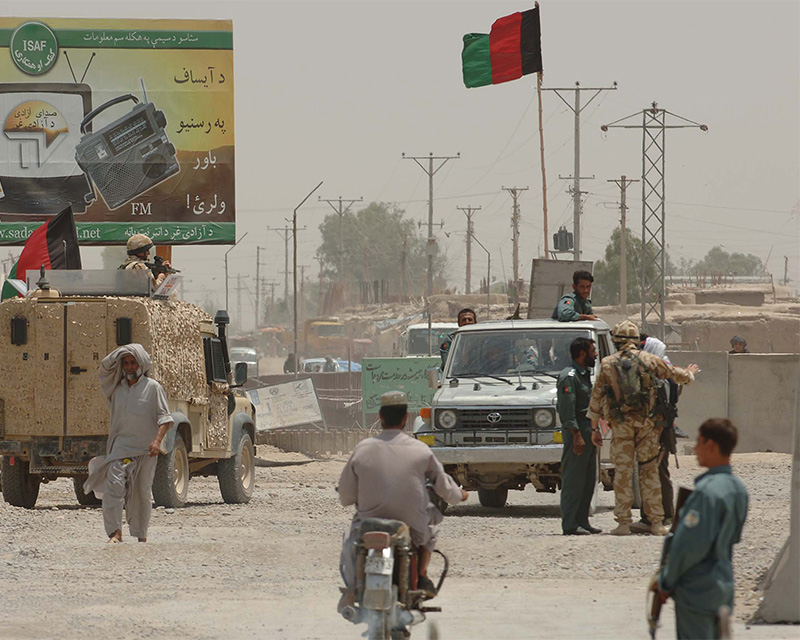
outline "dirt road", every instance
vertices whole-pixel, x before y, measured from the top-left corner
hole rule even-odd
[[[335,613],[339,582],[337,563],[341,536],[351,513],[338,505],[334,489],[343,461],[317,461],[259,446],[259,458],[267,464],[258,468],[255,498],[246,506],[222,504],[215,478],[192,479],[188,508],[154,511],[149,543],[138,544],[126,536],[124,545],[105,545],[100,510],[77,507],[68,479],[43,485],[37,509],[30,511],[0,504],[0,600],[3,609],[0,638],[51,638],[101,640],[119,637],[192,639],[271,638],[358,638],[363,628],[351,626]],[[451,576],[437,602],[445,611],[429,616],[442,638],[646,638],[644,588],[658,558],[662,540],[648,536],[566,538],[560,535],[557,495],[539,494],[530,489],[509,494],[510,506],[498,512],[480,507],[474,495],[445,519],[440,546],[452,559]],[[734,458],[735,469],[750,491],[751,508],[742,543],[735,550],[737,638],[797,638],[797,627],[743,625],[758,603],[747,598],[788,534],[790,457],[782,454],[745,454]],[[612,493],[604,493],[593,523],[607,531],[613,526]],[[677,482],[688,485],[699,471],[691,456],[681,456]],[[660,638],[675,637],[671,605],[665,610]],[[414,637],[427,639],[430,621],[415,630]]]

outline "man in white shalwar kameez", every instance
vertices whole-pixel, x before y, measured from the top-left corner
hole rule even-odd
[[[173,423],[164,390],[158,382],[148,376],[151,366],[150,356],[140,344],[130,344],[120,347],[104,358],[98,372],[103,392],[109,402],[110,424],[106,455],[93,458],[89,464],[89,476],[84,485],[84,491],[88,494],[93,491],[102,502],[104,524],[110,543],[122,542],[122,516],[124,507],[130,534],[141,542],[146,541],[152,507],[151,490],[162,440]]]

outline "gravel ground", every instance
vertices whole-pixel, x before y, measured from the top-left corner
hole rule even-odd
[[[0,622],[0,638],[115,638],[356,638],[363,627],[354,628],[334,613],[339,583],[337,564],[341,536],[352,513],[338,504],[334,490],[344,460],[315,461],[260,445],[255,496],[248,505],[224,505],[215,478],[192,479],[189,505],[184,509],[154,511],[147,544],[139,544],[125,535],[124,545],[106,545],[100,509],[78,507],[68,478],[43,486],[36,510],[25,510],[0,503],[0,559],[3,618]],[[435,622],[441,638],[621,637],[645,638],[644,589],[660,555],[661,539],[649,536],[565,538],[561,536],[557,494],[538,494],[531,489],[510,493],[508,507],[499,511],[482,508],[473,493],[468,502],[451,509],[443,524],[440,546],[451,559],[451,575],[438,602],[444,609]],[[737,636],[751,638],[798,637],[798,627],[743,625],[758,605],[754,588],[785,540],[789,525],[790,455],[761,453],[734,456],[734,469],[750,491],[750,511],[742,541],[735,549]],[[613,527],[613,493],[603,493],[593,523],[606,531]],[[700,471],[692,456],[681,456],[675,483],[689,486]],[[674,637],[670,606],[660,637]]]

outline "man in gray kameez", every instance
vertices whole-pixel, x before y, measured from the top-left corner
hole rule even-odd
[[[340,568],[348,590],[343,597],[340,606],[354,603],[356,546],[360,522],[368,518],[381,518],[399,520],[408,525],[413,543],[419,553],[419,588],[426,591],[431,598],[436,590],[427,575],[427,567],[436,542],[441,514],[431,503],[425,484],[429,481],[436,493],[449,504],[456,504],[467,499],[467,495],[446,472],[427,445],[403,433],[407,412],[407,394],[395,390],[381,396],[380,418],[383,431],[376,436],[361,441],[356,446],[340,477],[338,488],[340,503],[345,506],[356,504],[357,511],[345,536],[341,555]]]
[[[131,535],[141,542],[146,541],[152,506],[151,492],[158,456],[164,436],[173,424],[165,392],[159,383],[148,376],[151,366],[150,356],[140,344],[129,344],[115,350],[101,361],[99,372],[102,389],[109,403],[110,425],[105,456],[94,457],[89,464],[89,476],[83,487],[87,494],[93,491],[97,497],[102,499],[104,525],[110,542],[122,542],[122,513],[124,508]]]

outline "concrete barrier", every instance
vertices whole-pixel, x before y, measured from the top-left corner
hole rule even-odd
[[[692,363],[698,364],[701,370],[692,384],[683,387],[679,402],[677,423],[683,431],[693,439],[700,424],[707,419],[713,417],[728,417],[728,352],[675,352],[668,354],[672,363],[683,368]]]
[[[728,416],[739,429],[740,434],[737,448],[738,452],[772,451],[792,454],[792,442],[797,374],[800,367],[800,354],[741,354],[729,357],[728,396]]]
[[[702,370],[694,383],[685,387],[678,405],[678,424],[691,438],[705,418],[726,417],[732,420],[739,430],[738,452],[771,451],[785,453],[792,453],[792,435],[796,397],[796,377],[800,368],[800,354],[748,354],[730,355],[725,352],[675,352],[668,355],[677,367],[697,363]]]

